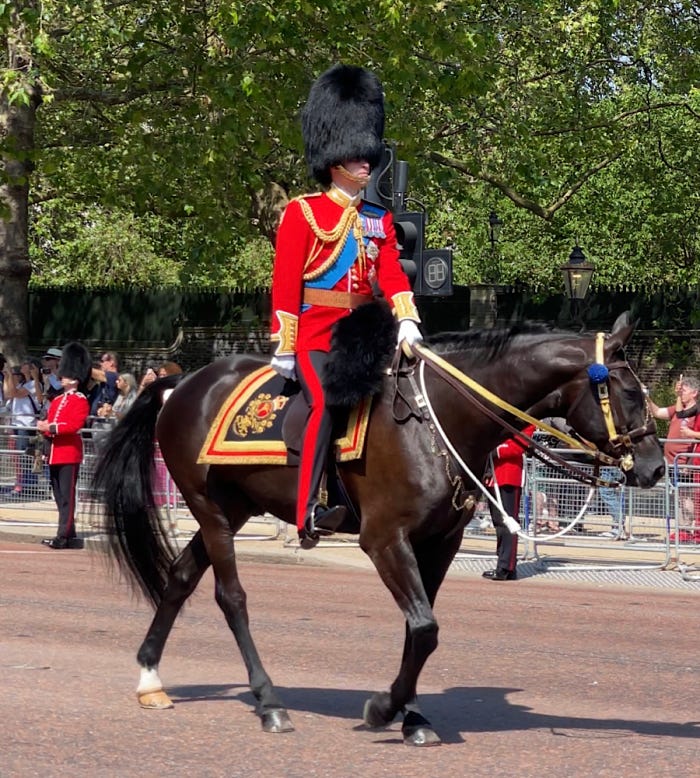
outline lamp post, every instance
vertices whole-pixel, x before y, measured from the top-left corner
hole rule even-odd
[[[492,251],[495,249],[495,244],[498,243],[503,224],[502,222],[494,210],[491,210],[489,214],[488,221],[489,225],[488,230],[488,236]]]
[[[571,302],[572,313],[575,320],[579,317],[580,304],[586,297],[594,271],[594,265],[586,260],[585,254],[579,246],[575,245],[566,264],[561,266],[560,270],[563,276],[566,294]]]

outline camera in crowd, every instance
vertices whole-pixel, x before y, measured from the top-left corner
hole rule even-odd
[[[41,373],[44,375],[48,375],[52,372],[51,368],[42,367],[41,369]]]

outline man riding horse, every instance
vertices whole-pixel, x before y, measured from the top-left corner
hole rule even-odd
[[[399,323],[398,343],[405,341],[411,345],[423,339],[417,325],[420,321],[409,281],[400,264],[392,213],[360,198],[374,167],[380,163],[383,148],[384,110],[382,86],[373,74],[357,66],[335,65],[320,76],[313,85],[301,117],[306,159],[312,176],[321,184],[325,191],[296,198],[285,209],[277,236],[272,289],[272,367],[285,378],[299,381],[310,410],[301,445],[296,518],[301,548],[314,548],[321,534],[330,534],[338,525],[345,510],[339,506],[328,508],[319,495],[332,435],[332,418],[327,406],[323,379],[330,352],[333,326],[355,309],[372,300],[375,283],[386,296]]]

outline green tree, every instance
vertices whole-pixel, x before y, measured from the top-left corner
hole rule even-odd
[[[650,255],[662,262],[664,279],[682,269],[691,280],[697,247],[697,195],[690,184],[698,174],[698,12],[692,0],[589,0],[573,5],[555,0],[498,3],[384,0],[369,5],[353,0],[320,4],[301,0],[192,2],[149,0],[136,4],[111,1],[0,0],[3,59],[0,63],[0,149],[3,161],[0,198],[4,207],[0,236],[0,345],[11,354],[25,349],[26,291],[31,269],[28,245],[28,213],[36,227],[31,255],[39,281],[49,279],[50,256],[79,246],[85,259],[122,224],[131,223],[129,246],[100,254],[107,266],[126,270],[115,258],[142,254],[156,269],[147,278],[163,276],[162,263],[183,282],[226,283],[237,267],[245,273],[269,268],[269,250],[245,249],[260,225],[272,235],[280,197],[271,212],[250,211],[257,194],[272,181],[293,195],[307,188],[297,114],[313,78],[335,60],[370,66],[386,85],[387,138],[393,138],[412,165],[411,189],[432,209],[431,243],[456,246],[458,280],[468,283],[493,277],[552,285],[574,239],[589,250],[603,280],[649,275]],[[507,238],[494,257],[487,249],[483,221],[492,206],[503,215]],[[52,217],[65,211],[76,231],[70,236]]]

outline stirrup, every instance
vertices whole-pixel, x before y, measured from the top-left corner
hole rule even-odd
[[[347,514],[347,510],[344,506],[340,505],[329,507],[320,504],[316,504],[311,513],[305,521],[305,530],[311,534],[316,533],[322,536],[334,534],[342,524],[345,519]]]

